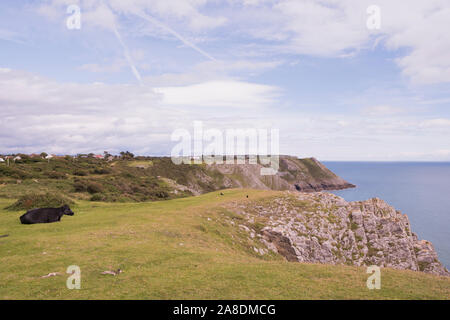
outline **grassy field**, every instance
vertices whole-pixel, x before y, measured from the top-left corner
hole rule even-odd
[[[61,223],[33,225],[20,225],[18,218],[24,212],[13,212],[2,209],[15,201],[11,199],[0,200],[0,236],[9,235],[0,239],[0,299],[450,299],[450,279],[417,272],[382,269],[380,290],[368,290],[366,286],[367,275],[365,268],[287,262],[275,254],[260,256],[253,251],[253,246],[240,229],[224,223],[224,215],[229,214],[220,205],[230,201],[248,201],[273,195],[276,191],[236,190],[226,190],[224,197],[215,192],[200,196],[158,202],[138,203],[107,203],[80,201],[73,207],[74,217],[64,216]],[[68,290],[66,286],[66,268],[70,265],[78,265],[81,269],[81,290]],[[100,274],[106,270],[118,269],[125,271],[117,276]],[[54,277],[40,278],[52,272],[62,273]]]

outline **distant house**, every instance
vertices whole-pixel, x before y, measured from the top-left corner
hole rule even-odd
[[[49,159],[48,160],[53,158],[55,156],[51,155],[47,155],[45,158],[45,159]]]
[[[5,160],[4,159],[0,157],[0,162],[5,162]]]
[[[15,161],[19,161],[23,159],[19,156],[17,156],[12,160]]]
[[[99,159],[104,159],[104,156],[102,155],[94,155],[94,158]]]

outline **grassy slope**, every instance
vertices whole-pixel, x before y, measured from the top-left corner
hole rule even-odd
[[[215,192],[196,197],[151,203],[105,203],[79,202],[75,209],[76,215],[72,217],[65,216],[60,223],[24,226],[19,224],[18,218],[21,213],[0,210],[0,235],[9,234],[7,238],[0,238],[0,299],[93,299],[332,299],[379,299],[383,298],[428,299],[450,299],[450,279],[414,272],[382,269],[382,290],[367,290],[365,268],[311,264],[289,263],[274,255],[262,258],[256,255],[239,229],[222,223],[224,211],[217,208],[221,202],[236,200],[247,201],[244,195],[249,194],[251,199],[273,195],[275,191],[237,190],[227,190],[224,197]],[[82,290],[67,290],[65,284],[67,267],[74,264],[80,266],[82,271]],[[120,267],[125,272],[118,276],[100,275],[102,271]],[[47,278],[39,278],[51,272],[60,272],[64,275]],[[12,200],[0,200],[0,208],[12,203]]]
[[[90,158],[59,158],[48,161],[39,158],[27,159],[10,165],[0,164],[0,198],[15,198],[32,193],[59,193],[74,199],[110,202],[136,202],[174,199],[231,187],[266,188],[281,190],[292,188],[294,182],[300,182],[302,188],[319,187],[332,184],[342,185],[346,183],[313,159],[299,159],[295,157],[281,156],[280,161],[280,171],[286,173],[279,176],[260,176],[258,166],[236,168],[232,173],[219,171],[224,166],[190,165],[175,165],[169,157],[139,157],[135,159],[107,161]],[[182,188],[174,192],[174,184],[168,183],[165,177],[189,188]]]

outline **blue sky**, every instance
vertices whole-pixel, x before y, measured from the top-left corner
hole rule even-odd
[[[193,121],[200,120],[207,129],[276,128],[280,130],[280,152],[303,157],[314,156],[321,160],[422,161],[450,161],[450,3],[445,0],[374,1],[356,0],[223,0],[158,0],[146,1],[55,0],[51,1],[1,1],[0,9],[0,153],[29,152],[75,153],[130,150],[140,154],[169,154],[173,144],[169,137],[175,129],[192,130]],[[81,29],[67,29],[67,7],[75,3],[81,10]],[[369,30],[365,22],[372,16],[366,12],[369,5],[377,5],[380,10],[380,29]]]

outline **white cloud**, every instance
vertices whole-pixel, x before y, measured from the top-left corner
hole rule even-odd
[[[268,106],[272,105],[281,92],[275,87],[252,83],[227,80],[229,81],[213,81],[180,87],[162,87],[155,90],[163,95],[162,104],[172,105],[202,107],[217,107],[230,108],[228,107],[242,108]]]
[[[410,1],[387,1],[382,1],[383,19],[384,20],[382,30],[387,35],[386,42],[387,47],[393,49],[399,49],[404,48],[409,49],[409,52],[397,60],[398,64],[402,69],[404,74],[410,78],[415,82],[425,84],[429,83],[450,82],[450,56],[445,53],[450,51],[450,38],[447,31],[450,29],[450,9],[449,2],[445,0],[436,0],[422,1],[418,0]]]
[[[450,128],[450,119],[442,118],[439,118],[435,119],[431,119],[421,122],[420,126],[426,128]]]
[[[254,108],[246,111],[246,107],[259,108],[269,107],[278,93],[278,88],[251,83],[229,80],[225,82],[215,81],[179,87],[161,87],[158,92],[148,85],[131,85],[125,84],[115,85],[99,83],[86,84],[72,83],[60,83],[29,73],[0,67],[0,149],[4,152],[36,152],[44,150],[55,153],[99,152],[105,150],[118,151],[125,149],[148,154],[170,154],[170,135],[173,130],[181,127],[190,128],[193,120],[202,120],[211,108],[220,108],[221,112],[205,124],[211,126],[238,125],[241,121],[244,127],[254,124]],[[240,119],[232,118],[236,110],[240,110]],[[209,108],[191,108],[195,105]]]
[[[158,75],[144,77],[144,82],[154,86],[179,86],[190,85],[212,81],[222,80],[223,81],[235,80],[242,81],[243,76],[255,76],[265,71],[273,69],[282,64],[284,61],[269,61],[234,60],[230,61],[204,61],[188,67],[184,72],[170,73],[165,73]]]
[[[59,83],[28,73],[6,69],[0,69],[0,136],[2,152],[36,152],[42,150],[57,153],[70,153],[94,151],[100,151],[104,148],[118,149],[123,148],[145,149],[149,150],[150,146],[157,148],[158,135],[164,130],[156,119],[165,119],[166,123],[173,121],[173,116],[158,109],[159,97],[151,88],[132,85],[120,85]]]
[[[265,2],[251,1],[248,11],[245,1],[240,14],[230,24],[239,26],[238,30],[262,41],[267,41],[266,46],[271,48],[272,52],[331,57],[353,57],[361,50],[382,46],[390,50],[402,50],[401,55],[396,61],[405,76],[419,84],[450,82],[450,40],[447,32],[450,28],[450,6],[448,0],[379,0],[375,2],[371,0],[283,0],[275,2],[269,1]],[[368,6],[375,4],[381,8],[381,30],[368,30],[366,26]],[[245,20],[248,15],[250,22]]]
[[[380,105],[376,106],[366,107],[362,109],[363,114],[365,114],[371,116],[389,116],[394,115],[405,112],[404,108],[395,107],[387,105]]]
[[[180,128],[192,130],[192,120],[203,120],[205,128],[216,128],[220,130],[240,128],[280,128],[280,152],[302,156],[315,156],[321,159],[353,160],[450,160],[449,154],[441,150],[450,150],[450,119],[442,118],[421,119],[417,117],[402,118],[397,115],[386,117],[367,117],[363,115],[325,115],[318,113],[281,113],[275,107],[280,90],[275,87],[240,81],[227,80],[207,82],[175,87],[160,87],[159,92],[146,85],[125,85],[59,83],[25,72],[2,68],[0,72],[0,148],[3,153],[44,151],[61,154],[84,152],[101,152],[105,150],[116,152],[126,149],[141,154],[169,154],[171,147],[170,135],[173,130]]]
[[[285,32],[292,35],[290,37],[289,49],[301,54],[332,56],[340,55],[349,49],[353,50],[361,48],[367,41],[368,35],[368,31],[362,24],[365,11],[363,6],[355,2],[350,7],[346,2],[326,1],[283,1],[273,7],[281,13],[285,19],[286,23],[282,27]]]
[[[435,161],[450,161],[450,154],[441,150],[450,150],[450,142],[447,137],[450,136],[450,126],[435,128],[422,126],[424,120],[417,117],[410,117],[406,119],[397,116],[387,117],[369,117],[354,115],[345,115],[295,114],[295,124],[288,115],[277,119],[277,124],[280,129],[280,149],[302,157],[309,156],[314,156],[321,160],[362,161],[396,161],[400,160]]]
[[[84,64],[79,69],[84,70],[95,73],[102,73],[107,72],[105,73],[117,72],[121,71],[126,64],[125,64],[121,61],[116,61],[116,62],[106,65],[101,65],[96,63],[92,63]]]

